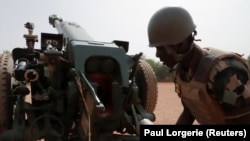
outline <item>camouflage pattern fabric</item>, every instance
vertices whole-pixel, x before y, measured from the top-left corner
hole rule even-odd
[[[224,59],[219,61],[213,68],[210,74],[209,79],[210,80],[209,85],[209,89],[213,91],[212,95],[215,99],[219,101],[222,107],[225,112],[229,112],[246,106],[247,104],[246,100],[248,96],[248,94],[244,95],[244,93],[246,90],[246,85],[249,78],[247,68],[239,61],[233,58],[226,58]]]

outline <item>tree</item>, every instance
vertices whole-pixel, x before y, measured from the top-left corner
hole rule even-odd
[[[250,54],[247,58],[247,63],[250,64]]]
[[[11,54],[11,52],[7,50],[3,50],[3,53],[6,54]]]
[[[151,59],[145,59],[151,66],[154,71],[158,81],[161,82],[172,81],[171,74],[169,72],[169,68],[161,63],[159,62],[157,62]]]

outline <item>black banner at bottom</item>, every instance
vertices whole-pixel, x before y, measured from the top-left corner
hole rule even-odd
[[[140,141],[153,140],[161,141],[162,140],[186,141],[198,139],[198,140],[213,141],[228,139],[240,141],[249,141],[250,139],[250,125],[141,125],[140,128]]]

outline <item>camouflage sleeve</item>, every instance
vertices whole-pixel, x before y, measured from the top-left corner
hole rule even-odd
[[[225,58],[227,59],[220,60],[213,68],[210,75],[209,80],[210,80],[209,87],[211,95],[217,100],[219,101],[224,111],[231,111],[231,110],[240,108],[246,106],[248,100],[250,96],[250,85],[247,83],[249,79],[248,72],[248,68],[240,61],[233,58]]]

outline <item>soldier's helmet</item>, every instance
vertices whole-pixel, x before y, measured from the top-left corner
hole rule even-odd
[[[183,41],[195,30],[196,26],[194,23],[192,18],[188,11],[181,7],[165,7],[155,12],[157,13],[154,13],[149,22],[148,27],[148,34],[149,46],[152,47],[163,45],[175,45],[180,43]]]

